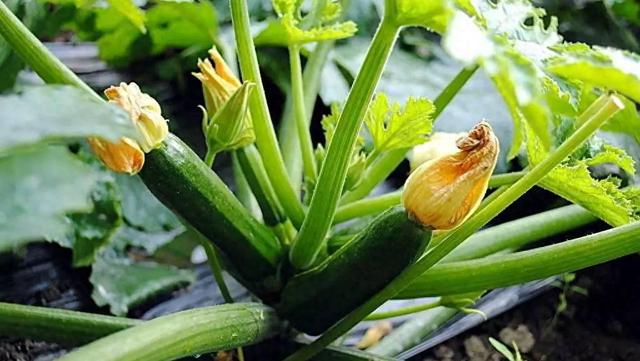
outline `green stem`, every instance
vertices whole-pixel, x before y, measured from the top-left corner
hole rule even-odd
[[[202,237],[201,242],[200,242],[204,249],[207,256],[207,260],[217,285],[226,303],[235,303],[230,293],[223,276],[221,263],[219,257],[218,253],[214,247],[212,243]]]
[[[230,0],[231,14],[235,36],[239,63],[244,80],[255,82],[256,90],[251,94],[249,104],[256,136],[256,142],[264,164],[269,165],[266,169],[272,185],[287,215],[297,228],[302,224],[304,217],[304,211],[299,198],[289,182],[288,175],[280,152],[270,116],[265,93],[261,78],[256,52],[250,30],[250,20],[246,0]]]
[[[337,209],[334,220],[334,224],[336,224],[357,218],[376,214],[390,207],[397,205],[401,203],[402,190],[398,190],[393,192],[387,193],[380,196],[367,198],[344,204]],[[494,188],[513,183],[523,176],[526,172],[515,172],[493,175],[490,179],[488,188]]]
[[[142,321],[125,318],[108,316],[65,310],[6,303],[0,303],[0,335],[5,336],[43,340],[72,346],[87,343],[121,330],[141,324]]]
[[[77,349],[59,359],[59,361],[83,361],[90,360],[113,361],[153,360],[171,360],[183,357],[231,349],[259,342],[277,334],[281,326],[273,310],[261,304],[241,303],[199,308],[160,317],[100,339]]]
[[[215,159],[216,153],[211,151],[208,148],[205,155],[204,163],[205,162],[211,169],[213,166],[213,164]]]
[[[339,203],[343,205],[359,200],[367,196],[376,186],[390,175],[405,158],[405,155],[408,149],[400,149],[387,152],[379,156],[370,167],[369,166],[361,177],[361,179],[353,189],[344,194]]]
[[[367,108],[399,32],[399,26],[383,19],[370,46],[360,71],[355,80],[339,119],[334,136],[328,148],[310,204],[309,211],[310,217],[306,217],[298,235],[291,248],[290,257],[291,263],[298,269],[304,269],[311,265],[322,248],[326,235],[332,223],[342,189],[343,189],[353,148]]]
[[[254,218],[261,219],[262,216],[260,208],[250,186],[247,181],[242,170],[238,157],[235,151],[232,154],[232,168],[236,189],[235,193],[238,199],[250,213]]]
[[[526,174],[526,171],[521,171],[517,172],[513,172],[492,175],[489,182],[488,189],[492,189],[507,185],[511,185],[521,178]]]
[[[279,135],[280,145],[286,167],[294,190],[299,193],[302,187],[302,159],[300,149],[300,143],[296,134],[297,128],[293,111],[293,95],[291,91],[287,94]],[[333,47],[335,42],[331,40],[318,43],[307,59],[303,73],[304,97],[305,111],[308,115],[307,120],[311,120],[315,104],[320,87],[320,80],[323,68],[330,51]]]
[[[533,242],[563,233],[597,221],[598,218],[585,209],[577,205],[569,205],[518,219],[487,228],[472,235],[442,260],[444,262],[452,262],[485,257],[506,250],[515,250]]]
[[[6,303],[0,303],[0,335],[59,343],[69,346],[74,346],[84,344],[125,329],[139,325],[145,321],[66,310]],[[327,360],[352,360],[391,361],[395,360],[385,357],[380,357],[359,351],[342,347],[328,347],[317,357],[318,361]],[[284,340],[277,340],[281,343],[285,343],[287,347],[292,346],[299,349],[298,344]],[[102,361],[102,356],[95,359]]]
[[[6,40],[22,59],[28,65],[47,83],[66,84],[77,86],[98,99],[103,99],[98,95],[92,89],[58,59],[36,38],[8,8],[1,0],[0,2],[0,35]]]
[[[619,111],[624,108],[623,103],[615,96],[606,95],[610,100],[592,117],[587,120],[562,144],[546,158],[511,186],[492,202],[478,212],[459,227],[447,234],[439,244],[431,249],[417,262],[402,273],[364,304],[349,314],[306,348],[299,351],[288,357],[285,361],[295,361],[306,360],[310,358],[350,329],[379,306],[397,294],[404,288],[436,264],[472,234],[487,223],[537,183],[550,171],[578,148],[585,141],[607,120]]]
[[[334,223],[336,224],[360,217],[377,214],[393,206],[400,204],[402,194],[402,190],[392,192],[376,197],[372,197],[349,203],[339,207],[336,212],[334,219]]]
[[[457,309],[441,307],[419,315],[415,315],[401,325],[401,326],[385,337],[377,344],[366,350],[377,355],[392,356],[397,355],[411,347],[417,344],[426,337],[434,332],[447,322],[459,312]]]
[[[432,309],[438,307],[442,306],[439,300],[433,302],[415,305],[405,307],[396,309],[390,311],[374,313],[369,315],[364,319],[367,321],[379,320],[384,319],[407,315],[409,314],[416,313]]]
[[[266,225],[273,227],[286,221],[286,217],[283,208],[278,201],[277,197],[269,181],[265,167],[258,151],[254,146],[251,145],[237,150],[236,153],[244,175],[251,188],[262,211],[264,221]]]
[[[434,101],[435,111],[433,115],[434,120],[438,118],[438,117],[450,102],[471,77],[480,66],[475,65],[475,66],[468,68],[463,68],[450,82],[439,94]]]
[[[416,279],[406,288],[398,294],[398,298],[408,298],[461,293],[502,287],[531,281],[567,272],[571,272],[602,263],[627,255],[639,252],[640,222],[634,223],[561,243],[497,257],[447,263],[435,266]]]
[[[234,303],[233,298],[230,293],[227,285],[224,279],[222,266],[220,260],[218,253],[215,249],[212,243],[203,238],[201,243],[205,251],[207,256],[207,260],[217,285],[226,303],[229,304]],[[239,347],[236,349],[238,357],[240,361],[244,361],[244,352],[242,347]]]
[[[293,105],[297,130],[303,161],[304,171],[305,177],[311,180],[315,180],[317,175],[316,163],[309,127],[309,121],[306,112],[304,101],[304,94],[302,72],[299,47],[298,45],[291,45],[289,48],[289,55],[291,75],[291,90],[293,98]]]

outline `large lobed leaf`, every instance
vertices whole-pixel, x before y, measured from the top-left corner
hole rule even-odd
[[[93,265],[93,269],[90,280],[94,287],[92,297],[99,306],[109,305],[111,313],[118,315],[126,315],[130,308],[152,298],[160,293],[175,289],[194,280],[194,276],[190,271],[180,270],[171,266],[158,264],[153,262],[143,262],[135,263],[125,258],[111,257],[100,257]]]
[[[45,87],[30,87],[17,94],[0,96],[0,128],[4,131],[0,135],[0,155],[7,152],[13,147],[29,146],[35,143],[45,143],[78,140],[91,136],[98,136],[111,140],[116,140],[124,136],[135,139],[138,137],[136,129],[129,117],[123,110],[105,102],[99,101],[86,94],[83,90],[69,86],[47,86]]]
[[[0,251],[8,251],[32,240],[62,238],[71,230],[71,224],[66,216],[67,213],[89,211],[92,205],[89,196],[98,179],[92,168],[81,161],[63,147],[39,147],[0,158],[0,200]]]

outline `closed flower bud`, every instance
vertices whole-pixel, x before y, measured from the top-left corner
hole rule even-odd
[[[452,154],[458,152],[458,148],[455,143],[458,139],[467,135],[467,133],[455,133],[437,132],[432,134],[427,142],[416,146],[411,150],[410,157],[410,168],[412,172],[422,164],[430,160],[440,157],[440,156]]]
[[[402,197],[404,206],[410,217],[426,227],[436,230],[448,230],[456,227],[467,219],[478,207],[485,194],[489,180],[496,164],[499,150],[498,140],[495,136],[489,124],[483,121],[478,124],[465,136],[458,139],[455,143],[458,149],[455,153],[441,156],[435,159],[430,160],[419,166],[409,177],[406,182]]]
[[[202,60],[198,60],[198,67],[200,71],[192,74],[202,82],[205,101],[205,107],[210,115],[215,114],[228,100],[235,91],[240,87],[241,83],[231,70],[217,50],[213,48],[208,52],[214,64],[208,59]]]
[[[238,88],[217,112],[210,119],[206,110],[203,109],[203,131],[206,137],[207,146],[210,153],[215,154],[220,151],[234,149],[248,145],[255,141],[255,134],[253,130],[249,115],[248,104],[248,99],[251,92],[255,85],[250,82],[246,82]]]
[[[128,138],[123,138],[116,143],[109,142],[92,136],[88,141],[93,151],[108,168],[116,172],[125,173],[132,175],[138,173],[142,168],[144,163],[145,155],[136,142]]]
[[[139,131],[139,145],[145,153],[159,146],[168,134],[168,128],[167,121],[162,117],[160,105],[152,97],[145,93],[142,93],[137,84],[133,83],[127,84],[121,82],[119,86],[112,86],[105,90],[105,94],[111,103],[116,104],[127,112]]]

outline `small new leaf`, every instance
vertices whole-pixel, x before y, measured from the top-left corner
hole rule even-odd
[[[327,1],[324,8],[318,9],[320,13],[318,17],[319,22],[313,21],[305,25],[305,19],[301,20],[298,15],[300,2],[293,0],[274,0],[273,3],[274,8],[279,17],[277,20],[270,21],[268,25],[255,39],[256,45],[267,45],[286,46],[297,45],[320,41],[341,39],[353,36],[357,30],[355,23],[350,21],[335,23],[331,22],[340,16],[342,9],[338,3],[331,1]],[[316,17],[316,14],[310,14],[310,16]]]
[[[365,123],[373,140],[376,151],[383,152],[398,149],[409,148],[424,142],[432,129],[432,116],[435,109],[432,103],[428,100],[424,98],[416,98],[410,97],[403,108],[397,103],[390,104],[385,94],[379,93],[372,103],[365,117]]]

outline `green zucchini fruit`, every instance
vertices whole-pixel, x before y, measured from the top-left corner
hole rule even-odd
[[[352,240],[317,266],[294,276],[288,281],[282,292],[280,301],[275,307],[281,316],[289,321],[297,329],[312,335],[320,334],[375,294],[384,287],[422,254],[431,237],[431,232],[409,219],[405,210],[398,206],[386,211],[375,219]]]
[[[252,217],[218,176],[185,144],[176,136],[170,134],[160,147],[148,153],[140,175],[151,192],[185,221],[212,242],[221,252],[223,256],[233,266],[230,270],[247,288],[261,298],[268,299],[279,291],[280,285],[276,278],[277,268],[283,254],[279,241],[269,229]]]

